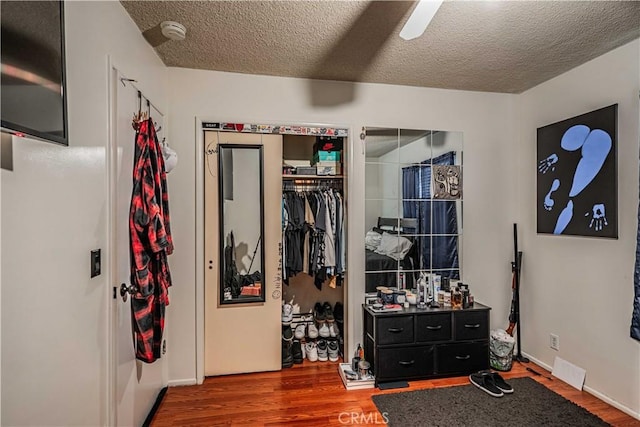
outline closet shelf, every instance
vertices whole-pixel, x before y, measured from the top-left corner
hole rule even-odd
[[[341,179],[345,176],[341,175],[301,175],[287,174],[283,174],[281,178],[290,180],[303,179]]]

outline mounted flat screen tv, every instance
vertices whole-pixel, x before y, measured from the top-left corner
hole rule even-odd
[[[63,1],[0,1],[1,29],[1,130],[20,136],[27,136],[68,146],[67,110],[66,103],[64,33],[64,10]]]

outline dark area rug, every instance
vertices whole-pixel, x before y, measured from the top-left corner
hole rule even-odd
[[[482,427],[505,426],[574,426],[578,427],[599,426],[610,426],[606,422],[530,378],[519,378],[506,381],[514,388],[514,393],[499,398],[493,397],[472,384],[468,385],[371,396],[372,400],[391,426],[437,426],[458,427],[475,426]]]

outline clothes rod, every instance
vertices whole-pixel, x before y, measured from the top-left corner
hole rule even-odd
[[[164,115],[159,108],[157,108],[155,104],[149,100],[149,98],[134,84],[138,82],[137,81],[137,80],[124,77],[120,77],[120,80],[125,88],[127,83],[131,85],[134,89],[138,91],[148,104],[159,113],[161,117],[164,117]]]

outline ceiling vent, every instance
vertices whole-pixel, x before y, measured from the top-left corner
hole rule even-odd
[[[186,36],[186,28],[181,24],[177,22],[173,21],[165,21],[161,23],[161,30],[163,35],[169,39],[174,40],[184,40]]]

